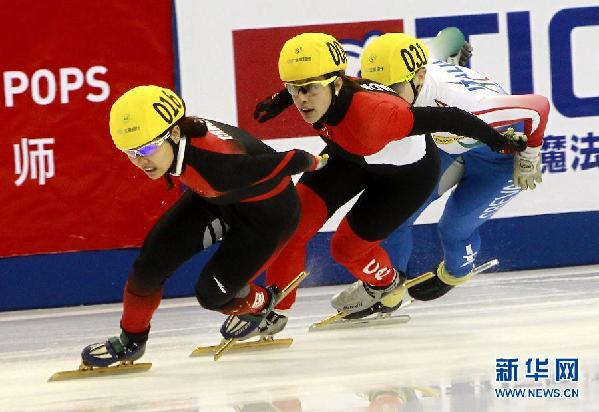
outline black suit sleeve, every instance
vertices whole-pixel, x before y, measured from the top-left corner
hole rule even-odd
[[[439,132],[447,132],[462,136],[467,136],[482,142],[489,146],[492,150],[497,151],[503,146],[506,140],[499,132],[477,117],[468,112],[456,107],[411,107],[414,114],[414,125],[411,134],[415,135]]]
[[[312,170],[316,167],[317,161],[316,157],[309,153],[298,149],[285,152],[264,153],[251,155],[245,154],[226,154],[206,151],[193,147],[188,147],[186,151],[187,167],[191,167],[199,172],[208,183],[217,190],[224,192],[245,188],[272,180],[276,181],[280,178]]]

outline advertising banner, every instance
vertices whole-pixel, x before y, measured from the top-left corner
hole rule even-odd
[[[142,84],[158,84],[173,89],[174,55],[171,39],[172,25],[170,1],[150,0],[134,10],[127,3],[96,1],[63,1],[59,3],[27,0],[2,4],[3,12],[7,17],[1,30],[4,34],[0,49],[1,61],[0,120],[2,127],[0,138],[0,257],[81,250],[94,250],[138,246],[149,226],[176,195],[176,190],[167,193],[164,183],[151,181],[114,147],[109,134],[108,121],[110,108],[115,99],[131,87]]]
[[[248,3],[237,2],[235,17],[227,16],[214,10],[213,18],[201,25],[192,23],[216,6],[181,0],[177,2],[179,21],[178,25],[182,90],[192,108],[197,112],[225,121],[236,122],[278,149],[298,147],[317,153],[323,146],[313,131],[292,108],[266,123],[258,124],[252,116],[256,103],[282,88],[277,71],[278,53],[284,41],[296,34],[307,31],[324,31],[337,37],[348,53],[350,60],[348,75],[358,75],[357,64],[362,50],[373,37],[385,31],[403,31],[427,40],[435,36],[441,29],[451,26],[459,27],[474,48],[471,67],[502,85],[506,91],[517,94],[536,93],[548,97],[552,105],[542,153],[544,183],[535,190],[521,193],[497,212],[494,218],[595,211],[599,211],[599,192],[595,183],[599,175],[599,104],[599,83],[593,69],[599,64],[595,43],[599,35],[599,8],[595,3],[584,0],[555,3],[532,3],[522,8],[522,3],[514,0],[482,3],[473,8],[470,1],[411,1],[399,2],[384,0],[365,8],[358,2],[329,1],[325,3],[314,1],[275,2],[264,0]],[[427,209],[416,223],[434,223],[443,209],[442,199]],[[332,230],[338,221],[333,219],[324,230]],[[506,199],[497,199],[497,204],[504,204]]]

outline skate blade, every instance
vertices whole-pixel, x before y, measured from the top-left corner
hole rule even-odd
[[[342,319],[323,325],[316,323],[310,326],[309,332],[340,329],[346,329],[362,327],[384,326],[407,323],[410,319],[410,315],[399,315],[393,316],[382,314],[375,317],[369,317],[358,319]]]
[[[233,351],[238,352],[275,349],[289,347],[293,342],[292,338],[273,339],[267,338],[260,338],[262,339],[247,342],[243,341],[242,342],[236,341],[230,345],[227,350],[229,352]],[[213,356],[221,346],[221,344],[217,345],[207,346],[200,346],[193,350],[189,356],[191,357],[208,356]]]
[[[81,364],[80,369],[77,370],[61,371],[54,373],[47,381],[58,381],[83,378],[94,377],[141,372],[145,372],[151,368],[152,363],[122,363],[117,365],[105,367],[91,367]]]
[[[275,306],[282,300],[304,280],[310,273],[306,271],[302,271],[283,289],[278,297],[277,301],[275,302]],[[223,355],[237,343],[237,339],[225,339],[217,346],[213,356],[214,361],[218,361]],[[273,337],[267,337],[263,340],[271,340]],[[259,343],[264,339],[261,339],[257,342]]]
[[[498,259],[493,259],[489,261],[478,266],[474,268],[473,267],[472,273],[475,274],[479,274],[499,264],[499,263]]]

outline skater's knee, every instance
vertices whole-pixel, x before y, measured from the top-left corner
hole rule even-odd
[[[196,297],[200,305],[204,308],[210,310],[216,310],[224,306],[233,298],[227,297],[206,293],[206,291],[201,289],[200,287],[196,287]]]
[[[197,300],[202,307],[209,310],[217,310],[228,304],[234,297],[238,289],[232,289],[227,285],[225,285],[215,277],[204,276],[196,283],[195,293]]]

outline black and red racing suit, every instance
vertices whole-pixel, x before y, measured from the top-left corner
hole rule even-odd
[[[258,311],[268,302],[265,289],[248,282],[261,273],[286,243],[297,227],[300,211],[299,200],[290,175],[314,169],[317,163],[316,157],[299,149],[279,153],[241,129],[218,122],[195,119],[206,124],[207,130],[202,136],[186,136],[176,147],[173,175],[179,178],[188,188],[177,201],[158,221],[147,235],[126,285],[121,326],[131,337],[147,338],[151,318],[160,301],[164,282],[180,266],[194,255],[222,239],[218,249],[203,268],[196,285],[196,295],[200,304],[206,308],[230,314],[238,314]]]
[[[307,243],[340,207],[359,194],[355,203],[340,223],[331,241],[331,256],[357,278],[375,286],[385,286],[392,282],[394,273],[388,253],[378,244],[411,216],[427,198],[434,187],[438,178],[439,160],[436,147],[429,133],[445,131],[477,139],[498,150],[506,141],[496,130],[469,113],[456,108],[412,107],[389,88],[374,82],[345,78],[342,88],[321,120],[313,126],[327,144],[322,153],[329,153],[330,159],[323,169],[302,176],[297,186],[302,212],[298,229],[293,237],[267,270],[267,283],[284,287],[305,267]],[[293,292],[277,307],[283,309],[290,307],[296,297]]]

